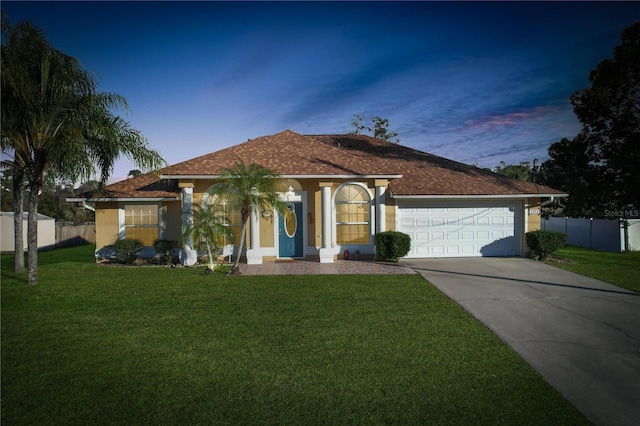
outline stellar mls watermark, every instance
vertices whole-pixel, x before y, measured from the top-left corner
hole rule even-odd
[[[621,209],[619,210],[606,210],[604,211],[605,217],[610,217],[631,218],[639,218],[640,216],[640,209]]]

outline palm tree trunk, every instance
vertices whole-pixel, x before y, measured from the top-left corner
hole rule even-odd
[[[206,241],[205,241],[208,253],[209,263],[209,268],[212,272],[214,269],[214,264],[212,256],[212,254],[209,242],[207,239]]]
[[[23,226],[23,201],[24,197],[23,184],[23,175],[18,174],[13,176],[13,189],[14,233],[14,271],[17,273],[23,272],[25,267],[24,258]]]
[[[244,247],[244,243],[246,234],[246,229],[247,221],[244,221],[242,225],[241,231],[240,244],[239,242],[238,254],[233,268],[232,269],[231,273],[238,274],[239,274],[239,263],[241,254]]]
[[[38,237],[37,222],[38,200],[38,189],[33,187],[32,188],[29,194],[28,207],[28,242],[27,265],[27,285],[36,285],[38,281]]]

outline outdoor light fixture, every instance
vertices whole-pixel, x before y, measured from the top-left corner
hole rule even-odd
[[[295,195],[294,187],[293,189],[292,185],[289,185],[286,195],[288,201],[289,200]]]

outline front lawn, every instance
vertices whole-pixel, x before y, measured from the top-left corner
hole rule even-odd
[[[569,261],[567,262],[559,262],[551,260],[546,262],[557,267],[617,285],[624,288],[640,292],[640,251],[620,253],[611,253],[571,246],[567,246],[554,254],[554,258]]]
[[[205,275],[202,268],[100,267],[93,262],[92,247],[84,246],[41,253],[40,285],[27,288],[24,277],[12,274],[12,257],[2,255],[2,424],[478,424],[589,424],[584,418],[509,347],[420,276],[245,276]]]

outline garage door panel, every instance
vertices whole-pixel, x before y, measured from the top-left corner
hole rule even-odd
[[[519,255],[520,248],[519,231],[516,232],[516,215],[519,211],[517,204],[509,205],[500,205],[496,202],[483,204],[475,203],[467,203],[463,206],[399,206],[399,231],[409,234],[412,239],[412,247],[408,257],[448,257],[471,256],[504,256]]]

